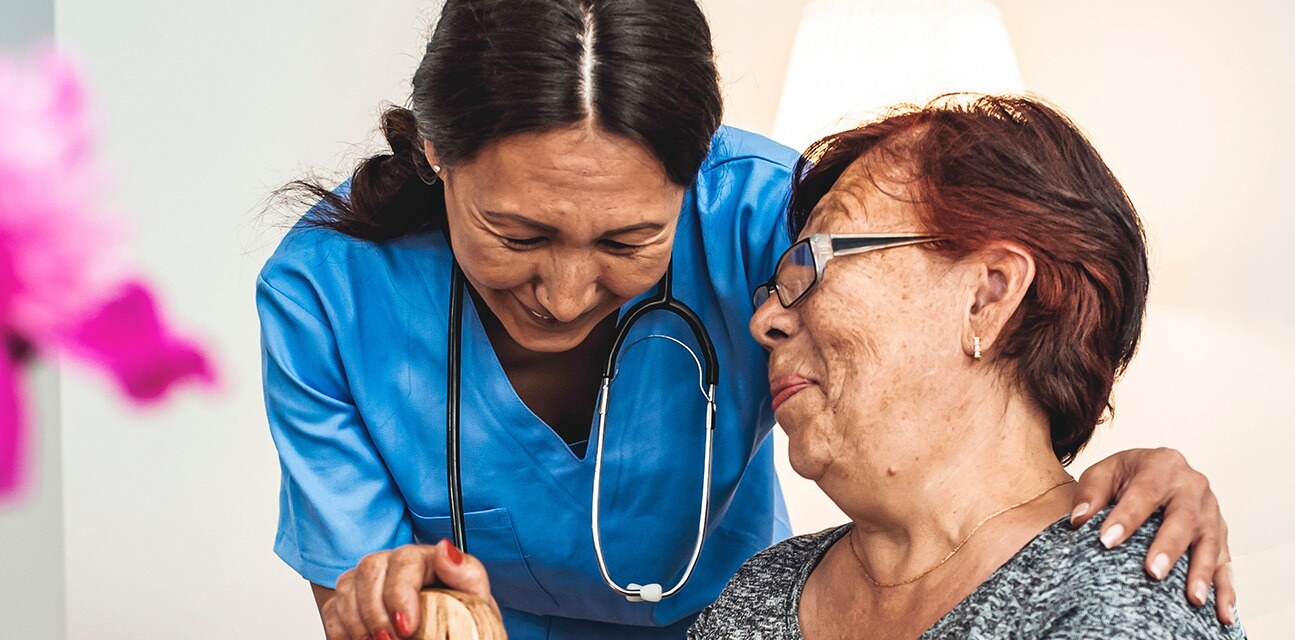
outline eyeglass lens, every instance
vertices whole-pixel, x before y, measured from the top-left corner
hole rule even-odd
[[[784,306],[791,306],[811,288],[816,280],[817,274],[814,262],[813,250],[808,242],[802,241],[793,246],[783,257],[777,266],[775,277],[780,300]]]

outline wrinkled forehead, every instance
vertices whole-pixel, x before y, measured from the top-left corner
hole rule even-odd
[[[816,233],[908,233],[922,230],[916,204],[920,195],[916,174],[911,161],[899,154],[873,149],[855,160],[844,172],[813,210],[802,233],[802,237]]]

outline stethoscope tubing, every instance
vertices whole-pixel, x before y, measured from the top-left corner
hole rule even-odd
[[[708,524],[713,448],[715,393],[719,372],[717,353],[703,323],[693,310],[672,296],[673,267],[671,263],[659,284],[656,295],[633,306],[619,322],[617,335],[605,365],[598,400],[598,425],[591,516],[591,527],[597,563],[605,583],[613,590],[630,600],[655,602],[678,593],[688,582],[699,558]],[[681,318],[690,328],[701,349],[705,364],[698,363],[707,402],[704,460],[697,534],[690,559],[681,576],[672,587],[665,589],[655,583],[645,585],[633,584],[622,586],[612,578],[606,563],[601,543],[600,518],[601,476],[606,425],[607,408],[610,396],[610,386],[618,371],[617,363],[631,326],[641,317],[656,311],[671,313]],[[691,352],[682,342],[670,339]]]
[[[467,552],[465,517],[462,493],[461,468],[460,392],[462,339],[462,311],[465,285],[462,271],[455,259],[451,267],[450,314],[447,345],[447,405],[446,428],[447,491],[451,517],[452,541],[458,549]]]
[[[608,586],[631,601],[656,601],[676,594],[686,585],[698,561],[708,525],[713,457],[714,418],[719,370],[717,353],[703,323],[693,310],[672,296],[672,264],[658,285],[657,295],[634,305],[619,322],[617,334],[605,366],[598,398],[598,431],[594,462],[591,528],[596,558],[602,577]],[[610,386],[616,375],[618,356],[634,322],[654,310],[675,314],[687,323],[702,350],[705,363],[698,362],[707,404],[706,415],[703,476],[697,534],[690,559],[681,576],[671,588],[663,590],[659,584],[621,586],[611,576],[603,553],[600,528],[600,508],[602,459]],[[459,549],[467,551],[467,543],[461,472],[461,436],[460,409],[463,301],[465,288],[464,276],[457,262],[453,261],[451,269],[450,312],[447,342],[446,464],[447,492],[451,518],[452,540]]]
[[[640,585],[632,583],[623,587],[613,579],[607,566],[602,548],[600,526],[600,496],[603,447],[611,379],[604,377],[601,385],[598,410],[599,424],[596,446],[592,504],[591,529],[597,562],[604,581],[610,588],[633,602],[645,600],[655,602],[674,595],[685,586],[693,572],[701,552],[709,519],[710,488],[712,475],[715,399],[715,384],[707,385],[707,405],[703,476],[700,500],[698,528],[693,550],[688,563],[675,585],[663,591],[658,584]]]

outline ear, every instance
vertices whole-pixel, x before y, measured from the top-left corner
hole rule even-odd
[[[964,259],[971,271],[970,284],[962,334],[963,350],[970,357],[975,353],[975,338],[979,337],[981,354],[987,354],[1000,337],[1005,326],[1019,307],[1035,278],[1035,263],[1032,254],[1021,245],[1009,242],[994,242]]]
[[[438,167],[443,167],[433,146],[430,141],[424,140],[423,143],[423,149],[429,165],[439,174],[442,170],[437,170]]]

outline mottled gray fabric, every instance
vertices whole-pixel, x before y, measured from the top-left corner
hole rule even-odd
[[[1178,561],[1167,580],[1158,583],[1147,576],[1143,568],[1146,553],[1161,520],[1157,514],[1124,544],[1108,551],[1098,541],[1099,526],[1106,516],[1105,511],[1076,531],[1065,518],[1049,526],[920,637],[924,640],[940,638],[977,639],[1004,638],[1239,639],[1246,638],[1239,624],[1227,628],[1215,619],[1213,593],[1206,607],[1194,607],[1185,597],[1187,560]],[[727,638],[770,640],[801,640],[797,614],[801,594],[807,579],[826,551],[852,527],[846,525],[814,534],[793,538],[763,551],[744,564],[715,603],[704,610],[687,635],[691,640]],[[859,619],[860,637],[866,638],[867,619]]]

